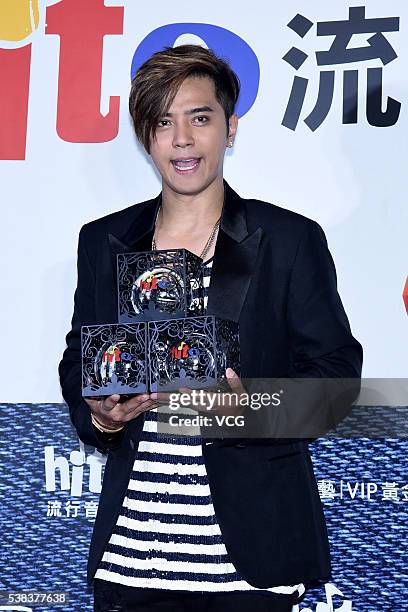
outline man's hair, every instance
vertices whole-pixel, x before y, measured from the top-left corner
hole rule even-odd
[[[150,154],[150,138],[155,136],[158,121],[169,109],[179,88],[184,80],[189,77],[209,77],[214,83],[216,99],[223,108],[226,120],[226,128],[228,133],[229,118],[233,114],[240,90],[240,83],[238,77],[226,61],[215,55],[213,51],[200,46],[191,44],[172,47],[166,47],[161,51],[154,53],[137,71],[132,81],[129,102],[129,108],[137,138]]]

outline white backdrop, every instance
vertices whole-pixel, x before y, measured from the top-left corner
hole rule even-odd
[[[365,114],[367,67],[383,67],[380,58],[333,66],[317,66],[314,52],[330,48],[333,37],[316,35],[316,22],[347,20],[349,7],[362,5],[361,1],[286,0],[282,2],[223,3],[209,0],[200,9],[184,0],[171,4],[158,0],[153,5],[127,0],[105,0],[105,6],[124,7],[124,33],[104,37],[101,112],[107,114],[110,96],[121,96],[118,137],[106,142],[65,142],[57,133],[56,126],[60,44],[59,36],[45,34],[45,5],[40,3],[40,23],[30,38],[12,42],[6,28],[9,15],[0,15],[0,45],[3,55],[31,42],[32,56],[25,159],[0,159],[2,206],[2,344],[7,354],[2,371],[0,401],[14,403],[61,402],[57,370],[73,310],[73,296],[76,280],[76,244],[81,224],[160,193],[160,180],[133,135],[127,108],[131,61],[136,48],[151,31],[167,24],[188,22],[217,25],[240,36],[255,52],[260,66],[259,92],[251,109],[241,118],[234,148],[226,154],[225,177],[233,188],[244,197],[256,197],[301,213],[318,221],[324,229],[337,267],[339,289],[354,333],[365,349],[363,374],[367,377],[406,377],[408,359],[407,340],[408,320],[401,295],[408,271],[407,242],[407,141],[408,5],[402,0],[366,0],[366,18],[400,17],[400,30],[383,34],[398,55],[383,68],[383,111],[389,95],[402,103],[398,123],[389,127],[372,127]],[[332,107],[322,125],[313,133],[303,121],[316,103],[320,70],[335,70],[335,88]],[[342,82],[344,70],[359,70],[359,98],[358,123],[342,125]],[[304,105],[296,131],[281,125],[295,74],[310,79]],[[315,24],[303,39],[286,26],[298,12]],[[293,45],[310,55],[298,71],[281,59]],[[61,0],[68,10],[78,11],[79,5],[103,4],[101,0]],[[374,32],[354,36],[348,47],[365,46]],[[177,39],[176,44],[201,41],[185,24],[185,34]],[[0,117],[0,147],[6,128],[4,115]],[[8,360],[11,352],[23,358]],[[2,88],[0,99],[8,93]]]

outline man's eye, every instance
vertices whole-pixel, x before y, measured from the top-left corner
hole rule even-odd
[[[208,122],[209,118],[206,116],[199,116],[195,117],[195,121],[196,119],[198,123],[204,123]]]
[[[168,123],[168,120],[159,120],[158,122],[158,126],[161,127],[166,127],[162,124]]]

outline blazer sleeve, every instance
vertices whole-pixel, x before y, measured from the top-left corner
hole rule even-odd
[[[288,408],[298,437],[313,440],[336,427],[351,411],[353,403],[360,393],[363,356],[362,346],[352,335],[348,319],[337,289],[337,277],[334,263],[328,247],[326,237],[320,225],[310,220],[300,240],[291,272],[287,308],[287,321],[291,346],[292,364],[288,378],[303,379],[312,379],[308,381],[288,381],[291,390],[286,399],[293,398]]]
[[[291,273],[289,288],[287,316],[293,359],[291,377],[320,377],[361,378],[363,354],[361,345],[352,335],[348,319],[337,289],[337,278],[334,263],[328,247],[324,232],[318,223],[310,221],[299,243]]]
[[[125,428],[114,434],[100,432],[93,424],[91,420],[91,412],[90,408],[82,396],[82,370],[81,347],[81,325],[94,323],[96,319],[95,314],[95,271],[91,263],[87,248],[87,224],[81,228],[79,235],[77,257],[77,285],[74,296],[74,310],[71,323],[71,328],[66,337],[66,347],[59,365],[59,374],[62,394],[68,406],[71,420],[80,439],[86,444],[96,447],[101,452],[106,454],[109,449],[116,448],[120,444]]]

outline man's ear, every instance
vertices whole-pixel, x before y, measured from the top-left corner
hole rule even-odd
[[[235,137],[237,130],[238,124],[239,118],[238,120],[238,116],[235,112],[229,119],[229,124],[228,137]]]

